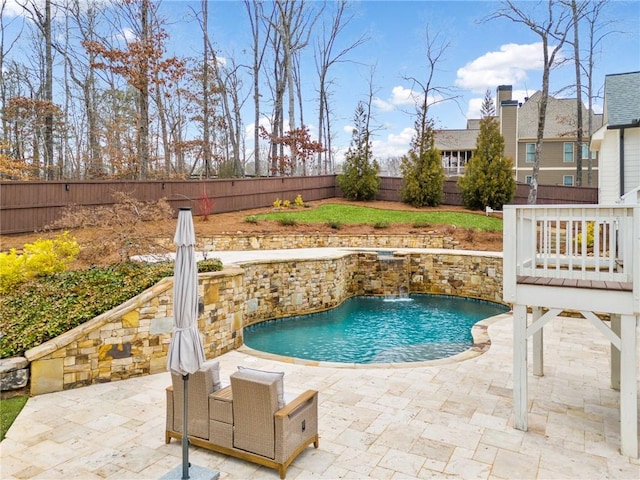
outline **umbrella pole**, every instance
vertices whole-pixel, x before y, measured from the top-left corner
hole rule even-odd
[[[189,480],[189,471],[188,448],[188,414],[187,410],[188,406],[188,386],[189,374],[183,376],[184,395],[183,398],[184,402],[183,409],[183,421],[182,444],[182,454],[183,458],[182,475],[182,480]]]

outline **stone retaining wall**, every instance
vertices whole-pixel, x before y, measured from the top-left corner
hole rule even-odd
[[[346,252],[329,258],[311,259],[294,259],[276,261],[248,262],[238,266],[229,266],[220,272],[200,274],[199,288],[200,306],[199,326],[207,358],[213,358],[242,345],[242,330],[244,326],[272,318],[316,312],[337,306],[347,298],[356,295],[404,293],[400,288],[415,292],[460,295],[500,302],[502,295],[502,256],[498,253],[471,252],[444,250],[407,250],[398,252],[392,257],[380,257],[374,252]],[[58,337],[26,352],[25,357],[31,364],[30,390],[33,395],[166,371],[166,357],[173,327],[172,294],[173,281],[169,277],[133,299]]]
[[[266,234],[246,235],[241,233],[224,235],[208,238],[198,238],[198,250],[209,251],[250,250],[276,249],[313,248],[329,247],[334,248],[350,247],[359,248],[424,248],[447,249],[459,249],[460,245],[451,237],[443,237],[440,233],[428,231],[424,233],[411,235],[378,234],[362,235],[349,235],[343,234],[321,235],[285,234]]]

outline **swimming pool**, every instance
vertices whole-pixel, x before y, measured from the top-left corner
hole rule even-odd
[[[319,361],[368,364],[379,363],[412,362],[445,358],[467,350],[473,345],[471,329],[474,324],[483,319],[508,311],[507,307],[496,303],[460,297],[422,294],[412,294],[406,297],[381,297],[363,296],[349,298],[336,308],[319,313],[290,317],[260,323],[244,328],[244,344],[253,349],[290,357]]]

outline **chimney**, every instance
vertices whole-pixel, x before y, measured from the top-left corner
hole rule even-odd
[[[497,99],[496,104],[498,108],[499,108],[503,101],[507,101],[512,100],[512,85],[501,85],[497,87]]]

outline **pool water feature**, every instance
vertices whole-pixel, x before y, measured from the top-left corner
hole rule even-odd
[[[471,329],[474,324],[483,319],[506,312],[508,308],[497,303],[452,296],[420,294],[412,294],[407,296],[393,297],[362,296],[349,298],[336,308],[318,313],[297,316],[264,322],[244,328],[244,343],[250,348],[279,355],[317,361],[366,364],[425,361],[449,357],[469,349],[473,344]]]
[[[397,257],[392,254],[385,254],[385,252],[379,252],[377,259],[379,266],[379,273],[377,276],[380,283],[378,292],[383,295],[406,295],[409,290],[409,277],[407,273],[406,263],[407,261],[406,257],[402,256]]]

